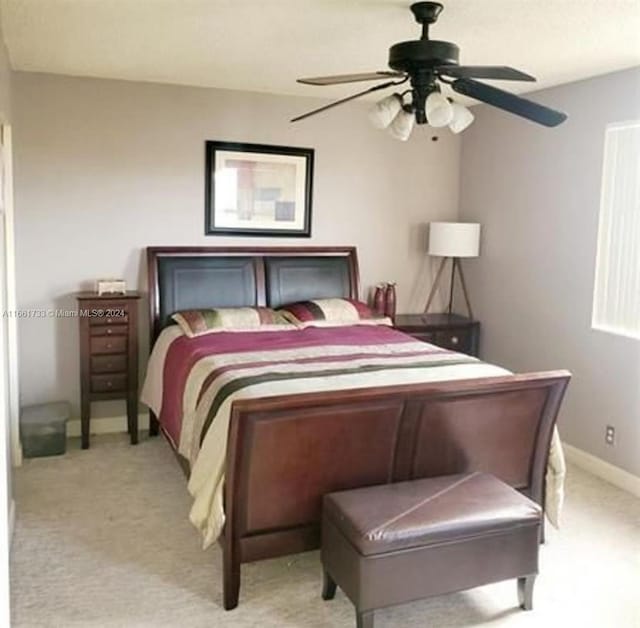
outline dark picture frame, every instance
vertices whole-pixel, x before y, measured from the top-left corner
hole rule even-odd
[[[297,147],[216,141],[205,141],[205,235],[288,237],[310,237],[311,231],[314,149]]]

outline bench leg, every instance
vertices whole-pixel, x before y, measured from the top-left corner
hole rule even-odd
[[[374,628],[374,610],[362,611],[356,610],[357,628]]]
[[[518,596],[520,607],[524,610],[532,610],[533,606],[532,602],[534,585],[536,576],[536,573],[525,577],[518,578]]]
[[[334,598],[336,593],[336,583],[325,569],[323,569],[323,579],[322,598],[325,600],[330,600]]]

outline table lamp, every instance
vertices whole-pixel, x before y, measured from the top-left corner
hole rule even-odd
[[[453,299],[456,268],[458,272],[468,312],[469,319],[473,317],[460,260],[462,258],[479,256],[480,224],[476,223],[446,222],[431,222],[429,228],[429,235],[428,254],[432,256],[443,257],[439,267],[424,310],[427,314],[440,282],[447,260],[451,259],[451,274],[448,313],[452,314]]]

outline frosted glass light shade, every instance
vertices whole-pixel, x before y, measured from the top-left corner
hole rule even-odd
[[[453,112],[453,116],[449,126],[450,129],[453,133],[458,134],[467,128],[474,120],[474,115],[468,108],[458,103],[454,102],[451,105]]]
[[[433,256],[452,257],[479,257],[480,229],[481,225],[477,223],[432,222],[429,228],[429,237],[428,254]]]
[[[435,127],[442,127],[446,126],[452,121],[454,113],[453,108],[447,98],[437,91],[432,91],[426,99],[425,109],[427,120],[430,126]]]
[[[410,136],[415,123],[415,117],[413,112],[408,112],[401,109],[399,113],[395,117],[389,127],[390,134],[395,138],[402,141],[406,141]]]
[[[377,102],[369,111],[369,119],[372,125],[379,129],[384,129],[389,126],[400,111],[402,107],[402,99],[399,95],[394,93]]]

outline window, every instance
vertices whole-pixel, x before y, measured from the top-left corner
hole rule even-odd
[[[597,329],[640,339],[640,121],[608,125],[605,134],[605,140],[596,268],[592,326]]]

